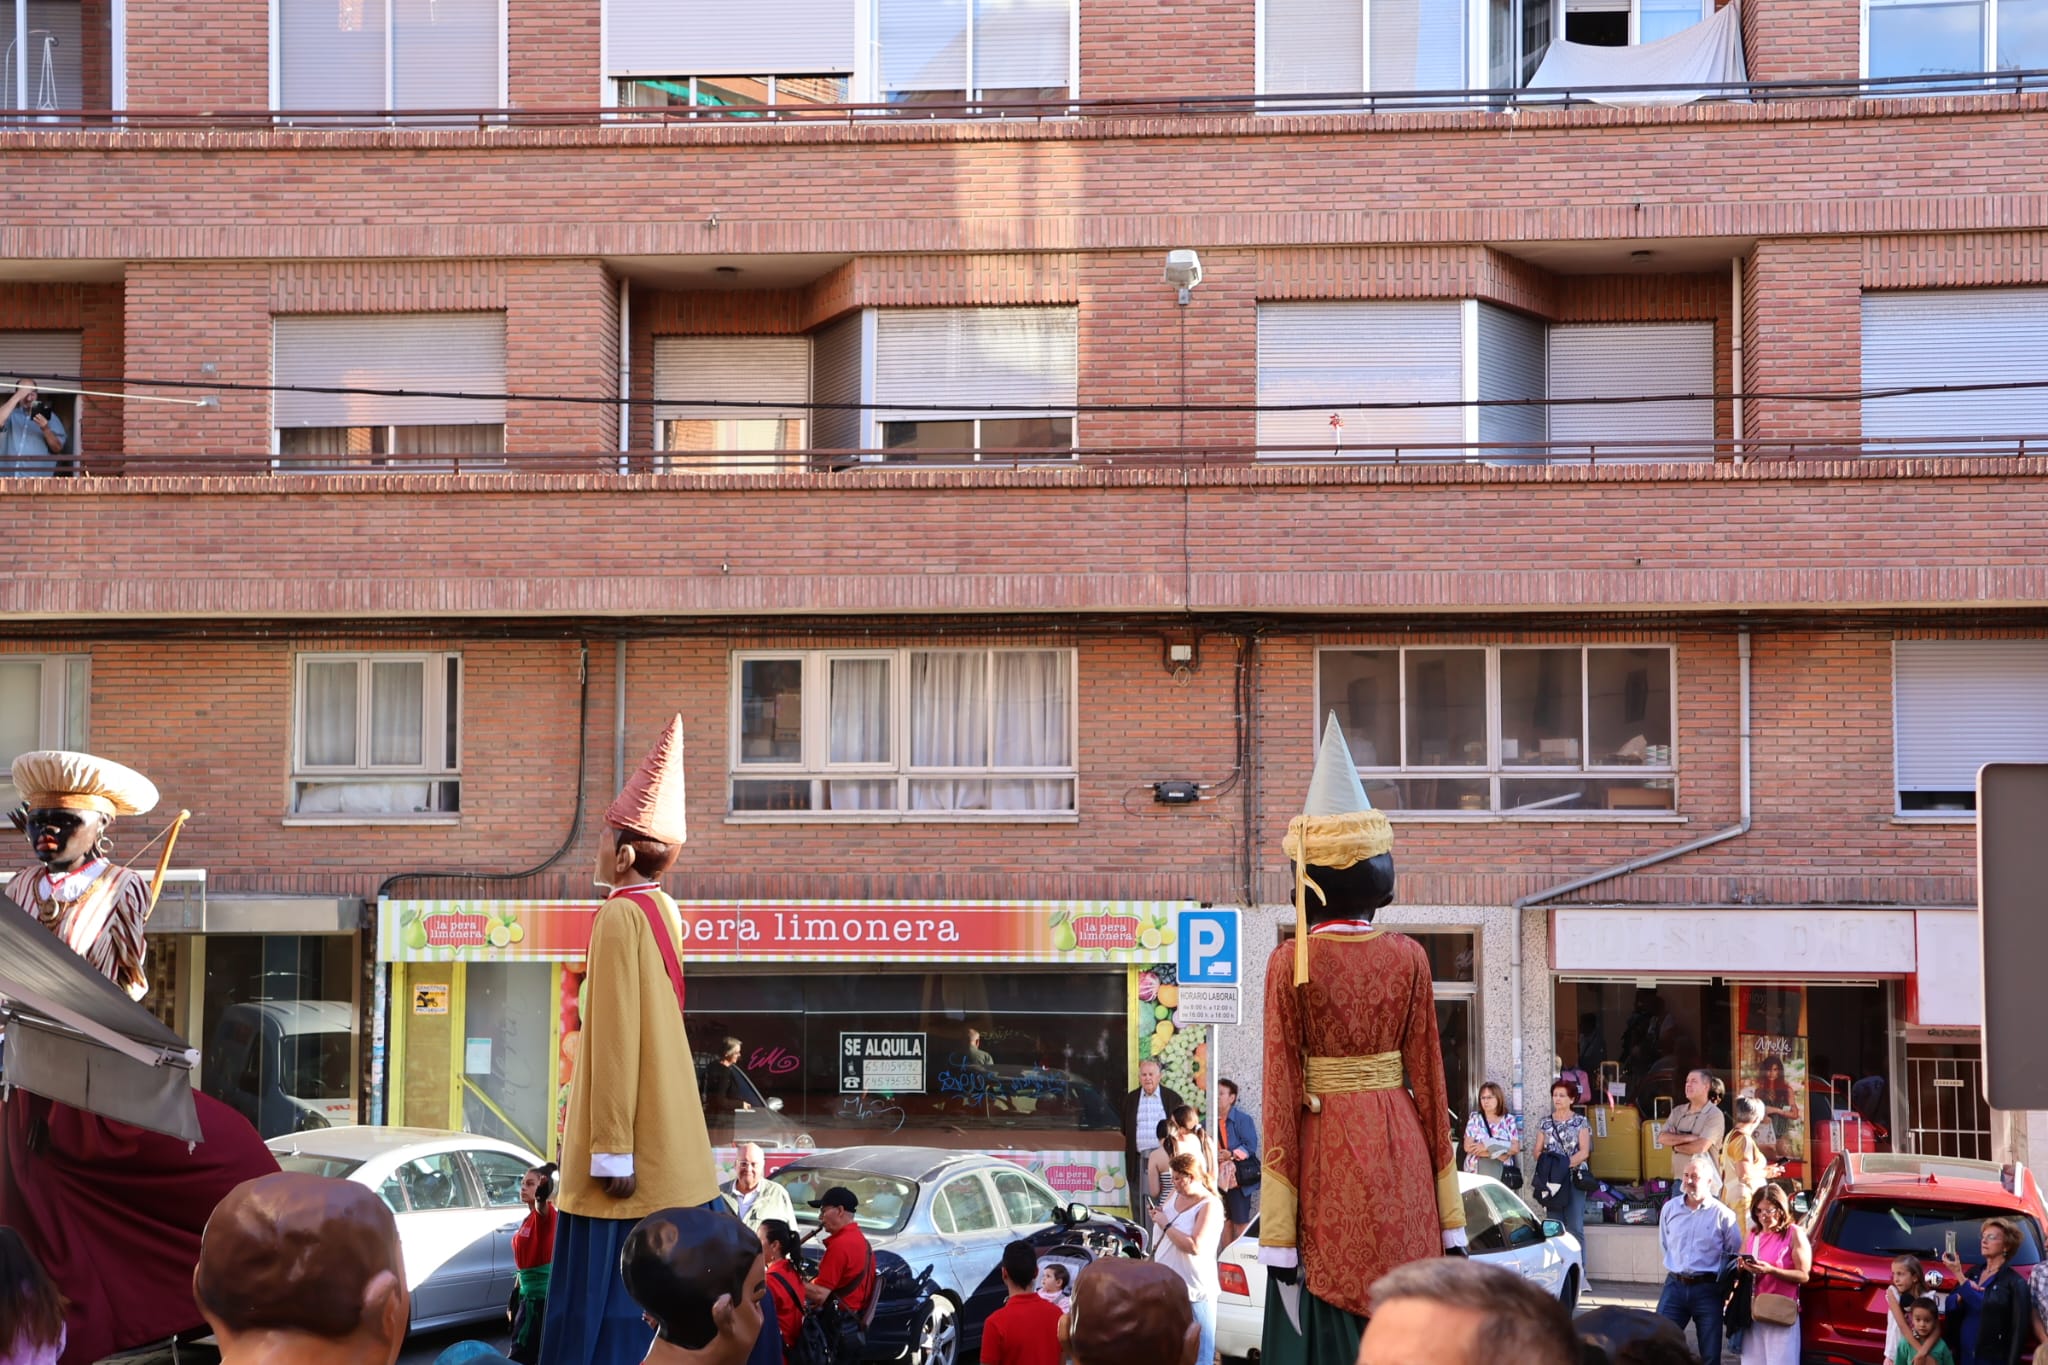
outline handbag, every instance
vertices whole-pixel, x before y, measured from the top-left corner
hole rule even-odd
[[[1751,1300],[1751,1316],[1755,1322],[1784,1326],[1792,1326],[1798,1322],[1798,1305],[1795,1299],[1781,1294],[1757,1292],[1753,1294]]]
[[[1499,1178],[1502,1184],[1512,1191],[1518,1191],[1522,1189],[1524,1184],[1524,1178],[1518,1163],[1514,1161],[1509,1161],[1504,1164]]]
[[[1234,1162],[1237,1185],[1242,1189],[1247,1189],[1258,1185],[1262,1180],[1263,1176],[1260,1158],[1255,1155],[1250,1155]]]
[[[1587,1163],[1572,1168],[1571,1181],[1573,1187],[1582,1192],[1590,1194],[1598,1190],[1599,1182]]]

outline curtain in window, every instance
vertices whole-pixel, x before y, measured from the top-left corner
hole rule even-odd
[[[15,756],[41,748],[41,693],[42,663],[38,660],[0,661],[0,765],[10,764]]]
[[[1071,762],[1070,707],[1067,658],[1063,651],[998,651],[993,658],[993,762],[996,767],[1065,767]],[[1071,784],[1067,779],[999,779],[992,783],[992,808],[1002,810],[1065,810],[1072,807]]]
[[[353,660],[341,662],[315,662],[306,664],[303,703],[303,763],[309,767],[347,767],[357,763],[357,663]]]
[[[887,763],[892,758],[890,732],[891,697],[888,659],[855,658],[830,660],[828,763]],[[895,804],[894,780],[846,779],[829,781],[829,808],[836,810],[890,808]]]
[[[391,661],[372,664],[372,711],[371,764],[376,765],[413,765],[424,763],[423,698],[425,665],[417,661]]]
[[[925,651],[912,653],[910,685],[911,764],[913,768],[984,767],[988,764],[988,654],[978,651]],[[910,783],[912,809],[964,810],[988,808],[988,781],[967,779],[915,779]]]

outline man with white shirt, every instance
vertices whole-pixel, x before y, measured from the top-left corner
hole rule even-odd
[[[1146,1059],[1139,1064],[1140,1085],[1126,1096],[1123,1111],[1123,1124],[1126,1137],[1126,1169],[1134,1216],[1142,1223],[1149,1222],[1150,1210],[1144,1207],[1143,1173],[1146,1159],[1160,1144],[1159,1125],[1183,1104],[1182,1096],[1161,1084],[1162,1068],[1158,1060]]]
[[[750,1227],[756,1229],[765,1221],[775,1219],[793,1226],[795,1222],[793,1204],[785,1188],[764,1178],[765,1163],[761,1148],[752,1142],[738,1147],[734,1178],[720,1185],[720,1195],[726,1207]]]

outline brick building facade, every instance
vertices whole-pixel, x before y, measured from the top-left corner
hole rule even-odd
[[[483,1126],[546,1144],[576,955],[452,954],[406,940],[435,913],[573,916],[600,806],[669,714],[689,733],[692,836],[672,889],[706,910],[884,905],[1146,918],[1187,902],[1244,908],[1249,1011],[1214,1058],[1257,1099],[1257,985],[1293,886],[1278,839],[1305,786],[1320,713],[1342,712],[1375,797],[1394,805],[1403,891],[1388,920],[1437,936],[1454,1089],[1510,1080],[1536,1109],[1553,1070],[1616,1066],[1651,1109],[1691,1064],[1745,1071],[1751,1039],[1794,1040],[1816,1102],[1785,1150],[1811,1164],[1846,1140],[1981,1157],[2027,1151],[2025,1122],[1938,1108],[1934,1079],[1974,1078],[1974,817],[1941,755],[2048,759],[2048,462],[2039,389],[1871,399],[1864,389],[2048,378],[2048,202],[2014,173],[2048,150],[2047,96],[2029,85],[1885,87],[1887,41],[1848,0],[1744,6],[1742,51],[1757,86],[1678,106],[1569,104],[1493,94],[1272,110],[1284,22],[1255,0],[1017,5],[1033,42],[970,34],[1020,71],[1063,53],[1009,118],[975,75],[951,106],[865,56],[820,75],[752,48],[762,90],[833,81],[830,108],[734,110],[732,65],[648,69],[607,46],[606,0],[480,18],[482,107],[407,86],[408,0],[386,0],[385,100],[295,99],[295,45],[335,16],[300,0],[190,7],[85,2],[76,113],[0,128],[0,165],[36,193],[0,222],[0,363],[182,403],[78,399],[63,456],[15,468],[0,602],[8,743],[80,743],[141,767],[194,816],[159,927],[159,1006],[207,1050],[200,1083],[229,1088],[254,1037],[321,1036],[302,1002],[346,1000],[347,1041],[263,1066],[334,1070],[298,1093],[258,1066],[250,1106]],[[1091,1106],[1162,1041],[1151,940],[1084,971],[1058,946],[865,977],[855,1005],[800,967],[790,1001],[763,985],[764,958],[705,962],[707,1029],[766,1039],[761,1073],[816,1091],[826,1029],[982,1030],[1010,1093],[978,1138],[1117,1185]],[[1066,1078],[1048,1129],[1005,1068]],[[1184,306],[1160,274],[1169,249],[1198,251],[1203,277]],[[805,1140],[864,1128],[791,1091]],[[1557,888],[1720,832],[1724,840],[1574,889]],[[873,0],[847,22],[885,25],[911,0]],[[1478,74],[1486,5],[1460,21]],[[1190,805],[1154,799],[1170,780],[1202,784]]]

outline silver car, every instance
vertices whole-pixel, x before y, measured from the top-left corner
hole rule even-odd
[[[503,1318],[516,1277],[510,1241],[527,1213],[518,1195],[524,1174],[543,1160],[520,1146],[481,1136],[427,1129],[355,1126],[308,1131],[274,1138],[267,1144],[284,1170],[346,1179],[376,1191],[395,1214],[412,1302],[411,1328],[419,1331]]]

